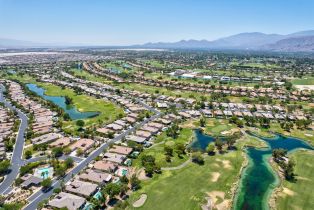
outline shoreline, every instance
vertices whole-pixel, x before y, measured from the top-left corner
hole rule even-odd
[[[238,195],[239,190],[242,184],[242,180],[245,170],[249,165],[249,159],[248,155],[246,151],[246,149],[245,147],[242,151],[242,155],[244,158],[244,160],[240,169],[239,176],[238,174],[238,179],[233,185],[231,189],[231,204],[230,209],[234,209],[236,199]]]

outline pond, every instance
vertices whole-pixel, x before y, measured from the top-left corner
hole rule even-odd
[[[273,138],[267,138],[256,136],[267,143],[269,147],[264,149],[250,148],[246,149],[249,160],[249,164],[243,172],[241,178],[240,183],[234,203],[234,209],[238,210],[247,209],[269,209],[268,202],[272,191],[278,186],[279,182],[279,178],[273,170],[270,165],[268,161],[272,153],[273,149],[281,148],[285,149],[290,152],[296,149],[308,149],[312,150],[313,148],[308,144],[302,140],[290,137],[286,137],[281,135],[277,135]]]
[[[195,129],[194,131],[195,137],[194,141],[188,146],[194,150],[198,150],[205,151],[208,144],[215,141],[215,138],[211,136],[204,134],[202,130],[200,129]]]
[[[37,86],[36,84],[28,84],[26,85],[28,89],[40,96],[46,100],[50,101],[55,104],[61,108],[66,112],[64,113],[68,113],[71,119],[71,120],[75,120],[82,119],[91,118],[99,115],[101,113],[97,112],[81,112],[76,109],[73,105],[67,105],[65,102],[65,97],[61,96],[49,96],[45,95],[45,89],[42,88]]]

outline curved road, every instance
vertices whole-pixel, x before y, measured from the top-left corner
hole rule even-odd
[[[3,95],[5,88],[1,83],[0,85],[0,102],[1,102],[8,108],[13,111],[16,111],[21,122],[20,125],[14,148],[13,153],[11,160],[10,172],[7,174],[4,180],[0,185],[0,194],[7,194],[12,190],[11,186],[17,177],[19,173],[20,168],[23,164],[23,160],[22,157],[24,144],[25,140],[24,135],[28,126],[28,119],[26,115],[18,109],[6,101]]]
[[[63,179],[64,183],[68,182],[73,176],[77,174],[87,166],[92,161],[104,151],[104,149],[108,148],[110,144],[114,143],[121,140],[122,139],[129,134],[136,130],[137,128],[142,126],[148,122],[153,120],[157,118],[162,114],[160,113],[159,113],[129,129],[123,133],[111,140],[106,143],[102,144],[99,148],[95,150],[85,159],[84,159],[75,167],[67,174],[63,177]],[[53,189],[58,188],[59,188],[62,180],[58,180],[54,179],[52,184],[52,188],[48,191],[44,192],[40,190],[36,192],[26,200],[30,203],[23,208],[25,210],[32,210],[36,209],[39,203],[45,199],[48,199],[53,193]]]

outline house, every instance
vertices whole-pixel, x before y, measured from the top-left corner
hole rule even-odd
[[[80,195],[78,196],[88,197],[95,193],[97,189],[98,185],[96,184],[91,183],[78,180],[73,180],[75,181],[71,182],[65,186],[65,191],[75,194]]]
[[[123,146],[115,145],[113,147],[109,149],[109,152],[114,153],[122,154],[123,155],[128,155],[132,153],[133,149],[133,148]]]
[[[89,169],[83,173],[79,175],[79,178],[82,180],[90,181],[95,183],[100,184],[107,182],[108,182],[112,179],[112,175],[111,174],[102,172]]]
[[[135,135],[143,138],[148,139],[152,136],[152,133],[151,133],[147,131],[139,130],[135,132]]]
[[[66,208],[69,210],[75,210],[80,209],[85,205],[86,201],[86,199],[82,197],[68,193],[64,192],[61,192],[55,196],[52,200],[48,202],[48,205],[54,208],[58,208],[58,209],[62,208]]]
[[[85,152],[93,146],[94,142],[94,141],[90,139],[86,139],[82,138],[84,139],[80,139],[73,144],[68,147],[72,150],[70,151],[73,151],[79,149],[80,149]]]
[[[104,154],[104,158],[109,161],[112,162],[120,164],[122,164],[125,159],[126,159],[126,155],[122,155],[114,153],[107,152]]]
[[[39,187],[41,183],[44,180],[41,178],[37,177],[30,174],[27,174],[23,176],[22,175],[21,180],[23,180],[22,184],[21,182],[21,187],[25,189],[27,189],[33,186]]]
[[[93,165],[93,168],[97,170],[103,171],[111,173],[115,173],[114,172],[117,168],[117,164],[107,161],[101,160],[100,161],[96,161]]]
[[[71,139],[67,137],[62,137],[64,138],[60,138],[53,142],[48,145],[51,147],[65,147],[67,146],[71,143]]]
[[[61,136],[60,134],[56,133],[47,133],[49,134],[45,134],[41,136],[34,138],[31,140],[32,144],[41,144],[53,141],[60,138]]]
[[[133,135],[130,135],[126,136],[126,138],[127,141],[132,141],[137,143],[142,144],[146,141],[146,138],[145,138],[138,136]]]

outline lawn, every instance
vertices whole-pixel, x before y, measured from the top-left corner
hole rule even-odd
[[[156,93],[165,95],[170,96],[187,98],[191,98],[200,99],[201,96],[207,96],[209,99],[209,95],[207,94],[196,92],[190,91],[174,90],[166,89],[168,88],[158,87],[145,85],[132,83],[126,84],[127,83],[123,84],[119,84],[119,87],[122,88],[130,90],[134,90],[138,91],[152,94],[156,94]]]
[[[142,193],[146,193],[148,197],[144,205],[138,209],[160,210],[169,209],[175,210],[188,209],[200,209],[200,205],[204,203],[207,193],[219,191],[226,195],[224,197],[219,199],[218,203],[221,203],[225,198],[225,202],[231,204],[231,189],[233,185],[238,179],[241,166],[244,160],[241,150],[237,150],[223,155],[209,156],[206,155],[204,165],[198,165],[194,163],[190,163],[185,167],[181,169],[173,171],[165,171],[160,175],[155,175],[151,180],[143,181],[141,190],[131,194],[129,202],[131,204],[138,199]],[[218,174],[218,180],[213,180],[213,174]],[[222,161],[230,163],[230,167],[227,167]],[[130,207],[128,209],[134,209],[136,208]]]
[[[217,154],[213,156],[204,155],[205,159],[205,165],[199,165],[191,162],[183,168],[171,171],[163,171],[161,175],[155,174],[153,178],[148,180],[142,181],[142,188],[138,191],[135,192],[130,195],[129,203],[132,205],[143,193],[149,195],[145,203],[142,207],[136,209],[145,210],[157,210],[170,209],[174,210],[189,209],[200,209],[200,205],[206,202],[204,198],[210,194],[221,194],[225,197],[217,197],[218,201],[214,204],[222,205],[222,209],[228,209],[232,203],[231,199],[234,188],[239,179],[240,169],[245,159],[244,157],[242,148],[245,146],[265,147],[265,143],[251,136],[246,135],[238,139],[236,145],[238,149],[224,154]],[[135,209],[131,206],[127,209]],[[228,204],[229,206],[223,206],[223,204]],[[213,178],[216,173],[216,180]]]
[[[314,85],[314,77],[305,77],[301,79],[293,79],[291,82],[292,84],[297,85]]]
[[[177,166],[184,162],[188,159],[188,155],[183,155],[180,159],[175,151],[173,153],[173,157],[171,158],[172,162],[167,162],[166,160],[166,156],[164,150],[164,148],[165,144],[174,148],[176,143],[181,143],[185,144],[191,141],[193,137],[193,130],[188,128],[184,128],[180,131],[180,135],[175,139],[171,138],[166,135],[166,132],[164,132],[156,138],[155,143],[161,143],[154,146],[144,150],[137,159],[133,162],[133,166],[137,168],[141,168],[141,157],[145,155],[151,155],[155,157],[156,161],[157,164],[162,167],[170,167]]]
[[[106,79],[103,77],[94,75],[86,71],[82,70],[74,69],[69,70],[76,76],[84,77],[86,80],[102,83],[106,84],[111,83],[111,81]]]
[[[20,75],[18,74],[10,74],[12,75],[8,75],[4,78],[12,80],[17,80],[24,83],[33,83],[37,81],[34,78],[27,74]]]
[[[307,141],[313,145],[314,145],[314,130],[312,129],[305,129],[301,130],[296,128],[296,126],[288,132],[282,129],[279,123],[271,123],[269,129],[262,128],[258,128],[252,129],[254,128],[249,128],[252,132],[262,136],[268,137],[272,137],[273,135],[269,132],[273,132],[282,134],[286,136],[289,136],[302,139]]]
[[[50,84],[38,83],[38,85],[46,90],[45,94],[51,96],[67,96],[73,99],[73,105],[81,112],[101,112],[98,116],[91,118],[84,119],[85,125],[88,127],[94,125],[99,125],[105,123],[111,122],[117,119],[119,115],[123,115],[123,109],[119,107],[111,102],[100,99],[86,95],[77,95],[73,90],[68,88],[62,89],[61,87]],[[73,132],[77,130],[76,121],[63,121],[63,129],[68,132]]]
[[[235,131],[239,129],[233,124],[231,124],[225,119],[207,118],[206,120],[206,124],[204,129],[205,133],[209,135],[214,136],[228,135],[228,133],[230,130]],[[199,120],[195,120],[193,121],[189,121],[183,125],[189,127],[194,128],[198,128],[200,125]],[[234,132],[230,132],[231,135]]]
[[[314,182],[313,178],[314,170],[313,160],[314,156],[314,151],[296,151],[290,155],[296,162],[295,170],[297,182],[293,182],[283,181],[282,186],[284,187],[282,192],[280,192],[276,202],[277,210],[292,209],[297,209],[308,210],[313,209],[314,203],[314,195],[313,190]]]

